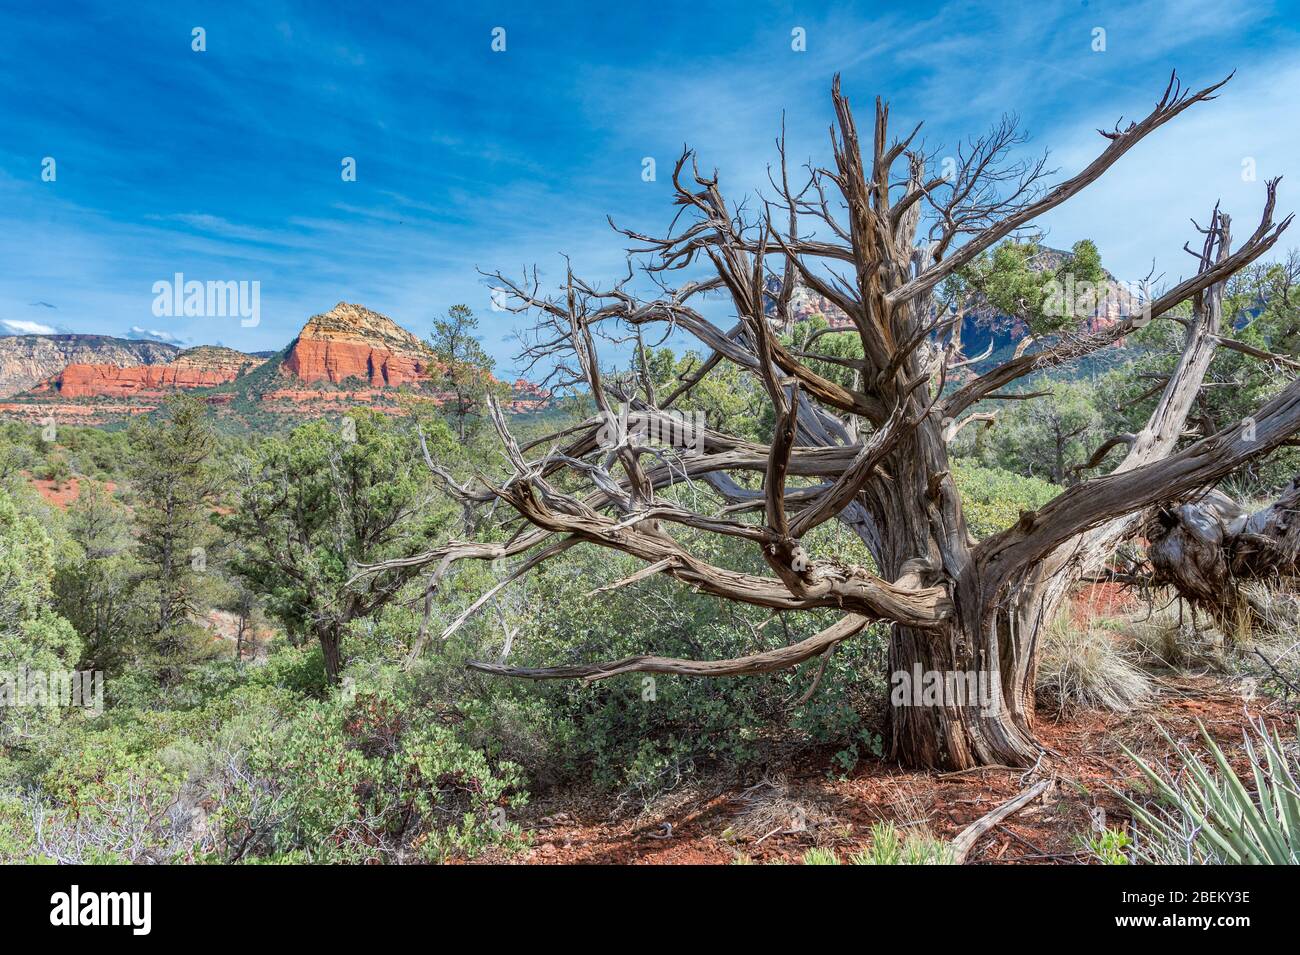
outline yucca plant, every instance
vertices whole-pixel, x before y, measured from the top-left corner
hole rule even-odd
[[[1198,723],[1201,735],[1213,765],[1209,768],[1195,752],[1167,737],[1175,751],[1179,771],[1157,770],[1125,748],[1155,790],[1159,805],[1142,805],[1123,793],[1118,794],[1131,809],[1137,826],[1134,852],[1140,861],[1161,864],[1300,864],[1300,787],[1296,779],[1296,757],[1285,750],[1281,737],[1260,722],[1252,722],[1244,740],[1251,778],[1244,781],[1232,768],[1221,748]]]
[[[834,851],[820,848],[811,848],[805,853],[802,860],[804,865],[837,865],[841,864],[839,859]]]
[[[871,826],[872,838],[870,847],[851,856],[850,862],[855,865],[954,865],[956,861],[954,850],[949,843],[924,833],[913,833],[903,836],[893,824],[878,823]]]

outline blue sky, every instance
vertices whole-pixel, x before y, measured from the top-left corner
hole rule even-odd
[[[188,344],[218,342],[246,350],[279,348],[312,315],[346,299],[382,311],[422,336],[449,305],[464,301],[479,313],[484,343],[505,371],[513,368],[511,333],[522,319],[490,310],[489,290],[475,268],[513,270],[534,264],[553,278],[567,253],[580,273],[599,282],[622,275],[622,244],[604,219],[655,232],[671,219],[669,169],[684,142],[697,149],[733,199],[762,185],[784,109],[791,159],[828,161],[829,82],[836,71],[861,115],[878,93],[890,99],[897,130],[923,119],[928,145],[953,144],[1014,111],[1063,177],[1077,170],[1105,145],[1095,130],[1148,112],[1175,66],[1188,83],[1203,85],[1239,70],[1218,101],[1198,106],[1126,156],[1107,178],[1046,220],[1053,246],[1093,237],[1113,273],[1140,279],[1153,265],[1171,281],[1192,264],[1180,247],[1219,198],[1242,233],[1255,225],[1266,177],[1284,173],[1281,210],[1300,208],[1300,9],[1283,3],[1159,2],[1014,3],[885,4],[713,3],[602,4],[470,3],[453,5],[269,3],[134,3],[5,5],[0,23],[0,331],[52,330],[164,337]],[[152,285],[177,272],[189,279],[260,281],[262,324],[242,329],[237,319],[154,317]],[[642,181],[642,158],[656,158],[658,181]],[[356,182],[341,179],[342,157],[356,158]],[[490,49],[495,26],[506,29],[506,51]],[[194,27],[206,30],[206,52],[191,50]],[[807,51],[790,49],[795,27],[806,30]],[[55,182],[40,178],[45,156],[57,161]],[[1106,29],[1106,51],[1092,50],[1095,27]],[[1242,181],[1246,158],[1254,159],[1257,181]]]

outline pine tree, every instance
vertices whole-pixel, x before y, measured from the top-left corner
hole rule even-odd
[[[199,608],[197,596],[201,574],[206,570],[206,548],[209,537],[209,506],[217,488],[214,455],[216,436],[201,402],[189,396],[178,396],[169,400],[158,415],[134,425],[131,432],[132,461],[130,471],[137,501],[135,515],[139,530],[138,551],[151,598],[155,651],[166,660],[174,661],[184,653],[189,643],[189,622]]]
[[[478,322],[467,305],[452,305],[445,319],[435,320],[430,344],[441,365],[439,384],[450,393],[451,398],[446,411],[456,421],[458,434],[462,441],[467,437],[469,419],[481,414],[487,393],[495,383],[491,371],[494,363],[483,348],[476,335]]]

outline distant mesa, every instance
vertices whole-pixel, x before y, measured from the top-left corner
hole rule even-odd
[[[550,392],[533,382],[520,378],[512,384],[512,398],[510,410],[515,413],[542,410],[549,406],[552,397]]]
[[[357,304],[341,302],[328,311],[311,317],[292,342],[280,352],[248,354],[221,346],[207,345],[182,350],[169,344],[86,335],[0,337],[0,399],[0,417],[37,421],[49,417],[82,423],[102,423],[152,411],[170,392],[191,391],[211,404],[272,414],[305,417],[365,406],[395,414],[404,413],[410,400],[444,403],[448,396],[438,390],[439,365],[430,345],[389,318]],[[551,393],[521,378],[513,384],[510,411],[518,413],[541,411],[550,405]]]
[[[210,387],[232,381],[241,374],[264,363],[265,359],[217,346],[200,346],[183,351],[167,364],[146,364],[124,367],[113,364],[72,363],[57,374],[37,384],[29,393],[36,398],[55,394],[64,399],[108,397],[147,397],[161,399],[169,391]]]

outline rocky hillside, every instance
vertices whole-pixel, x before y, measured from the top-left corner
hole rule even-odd
[[[140,341],[97,335],[38,335],[0,336],[0,398],[16,395],[60,373],[71,364],[110,365],[119,367],[146,366],[171,362],[182,351],[177,346],[150,341]]]
[[[1004,360],[1024,338],[1028,330],[1021,319],[1001,314],[992,307],[978,305],[967,313],[961,328],[961,338],[966,355],[981,355],[992,345],[990,357],[975,366],[992,365]],[[1103,270],[1105,284],[1089,314],[1082,316],[1082,325],[1090,332],[1112,325],[1139,307],[1127,286],[1108,271]],[[850,328],[852,322],[837,306],[805,285],[796,274],[790,302],[790,310],[795,323],[821,316],[833,328]],[[1070,258],[1070,252],[1043,246],[1034,258],[1032,268],[1046,274],[1055,272]],[[773,276],[767,280],[765,290],[765,312],[775,318],[782,287],[781,278]]]

